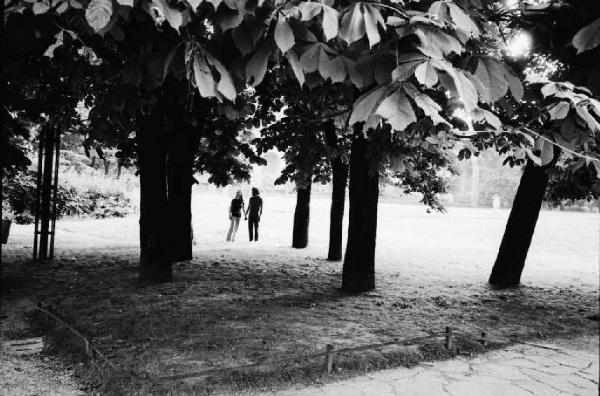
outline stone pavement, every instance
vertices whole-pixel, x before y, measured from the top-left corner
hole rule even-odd
[[[421,364],[414,368],[399,368],[381,371],[334,383],[282,392],[281,395],[292,396],[334,395],[349,396],[359,395],[370,396],[402,395],[445,396],[467,396],[506,395],[510,396],[531,395],[549,396],[554,395],[599,395],[599,360],[597,339],[588,337],[579,341],[577,347],[546,344],[539,346],[518,344],[501,351],[492,352],[473,358],[457,358],[452,360]]]

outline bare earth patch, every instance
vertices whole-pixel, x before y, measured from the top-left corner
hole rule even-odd
[[[291,383],[329,380],[323,376],[322,360],[308,360],[285,366],[270,367],[195,380],[153,382],[152,378],[190,373],[205,369],[241,365],[269,359],[323,352],[327,343],[342,348],[420,336],[442,331],[447,325],[475,337],[484,331],[496,346],[510,343],[515,339],[528,340],[598,334],[598,287],[593,278],[581,271],[569,273],[585,278],[581,285],[573,285],[560,281],[559,264],[552,264],[547,282],[528,283],[517,289],[500,291],[490,289],[484,281],[491,262],[482,269],[467,269],[437,260],[444,252],[446,242],[433,236],[431,250],[435,261],[428,263],[412,258],[403,260],[402,250],[388,244],[377,277],[378,290],[365,295],[350,296],[340,293],[341,264],[323,261],[314,249],[301,251],[285,247],[285,241],[229,244],[209,235],[198,244],[193,261],[174,265],[174,282],[161,285],[140,284],[137,280],[138,253],[133,239],[119,239],[119,232],[135,230],[135,220],[124,219],[121,227],[111,226],[115,234],[105,232],[108,226],[101,221],[63,223],[63,232],[71,231],[71,244],[64,242],[54,263],[32,264],[28,263],[25,237],[5,254],[3,277],[3,298],[2,315],[6,304],[17,304],[26,298],[34,303],[42,302],[83,332],[123,370],[120,375],[101,380],[87,364],[76,370],[81,381],[91,381],[105,391],[177,391],[224,392],[282,389]],[[401,365],[409,366],[425,359],[448,357],[439,343],[408,348],[387,348],[339,357],[337,378],[347,373]],[[66,361],[84,361],[71,347],[57,350]],[[457,344],[467,352],[478,352],[482,349],[465,337]],[[410,251],[409,235],[402,235],[406,251]],[[401,266],[394,266],[393,260],[403,261]],[[573,254],[575,262],[583,257]]]
[[[3,346],[0,355],[0,395],[20,396],[25,395],[62,395],[66,396],[83,394],[78,385],[72,377],[73,372],[55,357],[44,354],[23,355],[19,356],[13,354]],[[1,334],[0,339],[3,343],[9,339],[17,340],[34,335],[41,335],[38,331],[32,330],[26,321],[26,315],[32,311],[33,306],[26,298],[15,300],[9,297],[5,299],[3,294],[1,311],[2,319],[0,323]],[[3,291],[5,288],[6,274],[3,272]]]

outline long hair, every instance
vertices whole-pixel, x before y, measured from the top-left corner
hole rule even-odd
[[[238,190],[236,193],[236,197],[234,198],[239,199],[243,200],[243,195],[241,190]]]

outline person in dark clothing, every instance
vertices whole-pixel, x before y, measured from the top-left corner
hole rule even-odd
[[[244,202],[242,192],[238,190],[235,198],[231,202],[229,209],[229,218],[231,222],[229,230],[227,236],[227,241],[235,241],[235,239],[241,217],[242,212],[244,212]]]
[[[248,207],[245,214],[245,218],[248,220],[249,240],[252,241],[258,241],[258,230],[260,218],[262,214],[263,206],[263,202],[258,189],[254,187],[252,189],[252,196],[249,201]]]

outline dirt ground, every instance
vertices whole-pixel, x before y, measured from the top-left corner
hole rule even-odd
[[[297,382],[326,381],[315,372],[321,361],[289,368],[273,367],[261,373],[241,374],[217,381],[151,384],[150,377],[178,375],[206,369],[252,363],[262,360],[321,352],[331,343],[336,349],[426,335],[450,326],[474,337],[485,331],[492,343],[505,344],[514,339],[538,340],[543,338],[598,334],[600,217],[597,213],[542,212],[523,278],[522,288],[500,291],[490,289],[486,283],[508,214],[505,210],[451,208],[447,214],[428,214],[420,207],[380,204],[377,261],[377,290],[362,296],[346,296],[339,291],[342,264],[324,261],[327,240],[328,200],[313,199],[309,249],[293,250],[290,246],[293,199],[289,197],[264,197],[265,207],[260,243],[250,244],[242,227],[236,243],[225,243],[228,196],[196,195],[194,223],[197,242],[193,261],[174,265],[174,282],[162,285],[140,284],[137,280],[137,219],[67,220],[57,223],[57,259],[52,263],[30,264],[32,227],[16,226],[11,231],[11,238],[3,256],[1,315],[6,316],[18,310],[19,304],[43,302],[88,336],[124,373],[135,374],[103,382],[93,377],[88,364],[78,365],[83,357],[52,351],[73,366],[80,382],[104,386],[100,390],[181,390],[235,392],[244,389],[271,389]],[[349,356],[344,370],[360,371],[435,358],[435,346],[423,345],[419,349],[379,350]],[[21,336],[2,323],[2,340]]]

